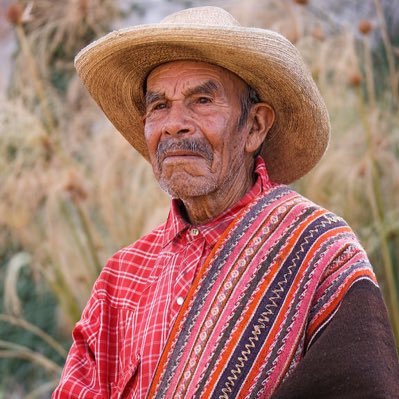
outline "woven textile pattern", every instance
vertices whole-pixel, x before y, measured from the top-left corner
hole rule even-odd
[[[342,219],[316,205],[285,186],[278,186],[252,202],[227,229],[198,273],[191,289],[176,319],[157,369],[149,394],[153,398],[269,398],[279,385],[293,370],[314,340],[335,313],[344,295],[356,281],[367,279],[377,284],[366,255],[352,231]]]

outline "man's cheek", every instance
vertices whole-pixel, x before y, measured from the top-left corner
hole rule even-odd
[[[157,148],[159,140],[154,132],[149,129],[145,129],[144,134],[144,136],[151,162],[153,158],[156,158]]]

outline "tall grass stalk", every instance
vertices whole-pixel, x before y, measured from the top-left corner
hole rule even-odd
[[[12,257],[8,263],[7,268],[6,274],[4,280],[4,307],[7,312],[16,315],[20,315],[22,311],[22,307],[17,291],[17,284],[19,277],[20,270],[24,267],[29,266],[31,261],[31,257],[28,253],[24,252],[19,252],[12,256]]]
[[[397,288],[395,281],[394,265],[389,247],[389,240],[386,229],[386,220],[382,190],[382,181],[378,166],[377,153],[375,146],[375,140],[373,132],[378,128],[377,124],[380,116],[377,107],[374,80],[374,69],[372,61],[372,57],[368,35],[364,35],[362,39],[364,51],[364,70],[366,78],[366,83],[368,102],[364,100],[360,87],[356,88],[358,103],[358,111],[363,128],[369,163],[368,176],[369,184],[366,184],[367,192],[372,213],[374,224],[379,240],[383,266],[386,288],[387,304],[395,335],[398,339],[399,344],[399,306]],[[379,18],[383,20],[382,27],[382,36],[386,35],[386,28],[379,0],[375,0],[376,10],[380,13]],[[391,47],[386,45],[387,35],[384,41],[386,51]],[[391,65],[390,67],[390,77],[392,80]]]
[[[62,201],[60,207],[61,213],[70,227],[71,234],[82,257],[85,261],[84,263],[90,267],[91,271],[92,281],[96,278],[101,271],[102,267],[101,263],[99,259],[87,218],[78,202],[74,201]],[[79,221],[75,222],[72,213],[72,211],[78,220]]]
[[[392,100],[393,106],[397,108],[399,104],[399,74],[395,66],[395,59],[394,54],[393,47],[389,38],[388,33],[385,16],[382,8],[380,0],[374,0],[374,3],[377,15],[379,21],[381,34],[386,53],[389,71],[390,85],[392,93]]]
[[[48,133],[51,134],[55,132],[55,121],[49,107],[48,99],[47,98],[42,80],[40,77],[36,64],[36,61],[32,53],[22,24],[16,24],[15,29],[21,48],[23,54],[27,65],[30,72],[32,84],[35,89],[38,100],[40,105],[42,109],[44,120],[44,124]]]
[[[94,242],[94,240],[90,225],[88,219],[79,202],[74,200],[74,203],[80,223],[82,227],[82,230],[87,241],[88,252],[90,256],[94,269],[94,279],[98,276],[101,271],[103,266],[98,255],[98,252]]]
[[[389,247],[389,242],[385,226],[386,220],[381,187],[381,177],[378,168],[378,163],[376,158],[375,141],[373,137],[373,129],[369,118],[373,113],[373,109],[365,103],[360,88],[357,88],[357,93],[359,108],[359,112],[367,145],[367,153],[369,160],[369,172],[368,176],[369,182],[366,186],[375,226],[376,231],[378,235],[383,263],[383,267],[386,287],[387,304],[392,324],[397,341],[399,344],[399,304],[393,262]],[[376,111],[374,108],[374,116]]]
[[[3,340],[0,340],[0,358],[17,358],[27,360],[41,367],[48,372],[55,375],[59,374],[63,368],[42,354],[38,352],[32,350],[26,346]]]
[[[6,322],[19,327],[39,337],[51,347],[60,355],[65,358],[68,352],[52,337],[41,329],[24,319],[20,317],[16,317],[11,315],[5,314],[0,314],[0,321]]]
[[[372,110],[376,110],[376,100],[374,79],[374,70],[372,61],[372,57],[369,38],[366,34],[362,41],[363,45],[364,57],[365,63],[364,61],[365,69],[366,85],[369,107]]]
[[[50,288],[58,300],[59,305],[63,311],[64,316],[71,326],[80,318],[81,312],[81,307],[79,303],[76,299],[76,293],[74,292],[74,288],[66,279],[58,262],[52,260],[51,265],[43,269],[43,274]]]
[[[28,394],[24,396],[24,399],[41,399],[45,397],[53,391],[57,386],[59,382],[59,378],[58,378],[42,384],[38,387],[36,388]]]

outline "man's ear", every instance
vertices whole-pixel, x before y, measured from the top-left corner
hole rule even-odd
[[[249,119],[250,126],[249,127],[249,132],[247,136],[245,148],[246,152],[253,153],[261,146],[274,122],[275,118],[275,113],[272,107],[266,103],[257,103],[252,106]]]

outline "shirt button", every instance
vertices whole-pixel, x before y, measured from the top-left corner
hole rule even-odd
[[[181,306],[183,304],[184,300],[184,298],[180,296],[178,297],[177,297],[176,301],[179,306]]]
[[[193,228],[192,230],[191,228],[190,234],[193,236],[197,236],[199,234],[199,230],[197,228]]]

